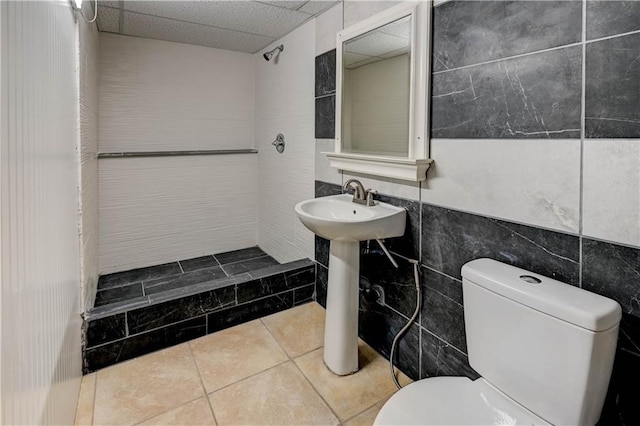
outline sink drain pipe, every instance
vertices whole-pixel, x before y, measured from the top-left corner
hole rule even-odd
[[[392,345],[390,355],[390,366],[392,378],[397,388],[401,390],[402,386],[399,383],[395,372],[394,361],[397,343],[400,339],[408,330],[419,315],[421,304],[421,290],[419,276],[419,261],[411,259],[405,259],[414,265],[414,279],[416,294],[416,308],[412,316],[403,328],[395,335]],[[380,239],[377,239],[377,241],[395,268],[399,267],[397,263]]]

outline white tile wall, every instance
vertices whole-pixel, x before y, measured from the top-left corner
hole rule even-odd
[[[101,152],[220,149],[227,149],[252,147],[253,107],[253,56],[246,53],[102,33],[100,39],[100,63],[99,146]]]
[[[78,225],[78,160],[76,149],[79,140],[78,123],[77,28],[68,0],[44,2],[0,2],[0,50],[2,54],[0,97],[0,298],[0,375],[1,379],[0,424],[72,424],[81,376],[80,341],[80,276]]]
[[[360,0],[344,0],[344,15],[343,28],[347,28],[352,25],[361,21],[391,7],[396,5],[402,1],[398,0],[394,1]]]
[[[80,120],[80,193],[81,275],[83,310],[88,309],[92,307],[97,289],[98,273],[98,163],[97,159],[98,145],[98,81],[99,69],[98,65],[99,39],[98,31],[95,23],[87,23],[82,19],[78,21],[79,29],[79,98]]]
[[[316,25],[316,56],[336,48],[336,33],[342,30],[343,8],[343,2],[338,3],[338,4],[319,16],[315,19]]]
[[[640,139],[616,139],[614,140],[584,140],[584,162],[583,231],[584,235],[620,243],[628,244],[640,247]]]
[[[257,154],[232,155],[100,159],[99,164],[99,214],[100,218],[99,241],[99,262],[101,274],[158,264],[253,246],[257,243]]]
[[[102,33],[100,39],[100,65],[99,152],[229,149],[253,148],[254,106],[254,56],[249,54],[175,43]],[[252,246],[257,243],[257,155],[238,155],[233,156],[177,157],[158,157],[131,159],[99,159],[99,270],[102,274]]]
[[[315,180],[342,185],[342,174],[338,169],[330,167],[328,158],[323,152],[333,152],[335,149],[335,139],[317,139],[315,145],[316,150],[315,155]]]
[[[310,21],[278,41],[274,45],[284,43],[286,49],[276,58],[267,63],[260,52],[253,57],[256,75],[256,111],[255,134],[256,146],[259,150],[259,225],[258,244],[268,253],[282,263],[306,257],[313,258],[313,234],[302,225],[295,214],[294,207],[297,202],[314,197],[314,85],[315,21]],[[286,140],[286,148],[283,154],[278,154],[271,144],[278,133],[284,133]]]
[[[579,232],[580,157],[580,140],[490,140],[432,139],[431,144],[431,156],[436,161],[428,173],[428,180],[423,184],[422,201],[442,206],[573,233]]]

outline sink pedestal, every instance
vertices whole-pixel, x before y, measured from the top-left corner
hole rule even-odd
[[[342,241],[330,240],[330,249],[327,293],[324,347],[324,361],[328,368],[337,375],[347,375],[358,371],[358,326],[360,245],[358,241]]]
[[[360,241],[398,237],[404,235],[406,220],[406,209],[378,201],[368,206],[353,202],[353,197],[347,193],[302,201],[295,206],[295,212],[306,227],[320,237],[330,240],[330,248],[324,350],[324,360],[327,367],[337,375],[346,375],[358,371],[358,319],[359,295]]]

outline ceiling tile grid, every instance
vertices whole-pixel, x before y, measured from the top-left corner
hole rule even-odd
[[[339,0],[327,1],[260,1],[237,0],[227,1],[99,1],[98,28],[102,31],[134,36],[198,45],[250,53],[254,53],[264,48],[274,41],[336,4]]]

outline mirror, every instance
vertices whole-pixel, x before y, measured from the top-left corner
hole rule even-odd
[[[343,44],[342,55],[343,68],[342,73],[342,152],[358,153],[407,157],[409,145],[411,57],[411,14],[348,40]]]
[[[335,152],[326,153],[332,166],[347,171],[411,181],[426,180],[426,171],[431,163],[428,155],[429,79],[430,73],[431,1],[401,3],[343,30],[337,34],[336,111],[336,137]]]

